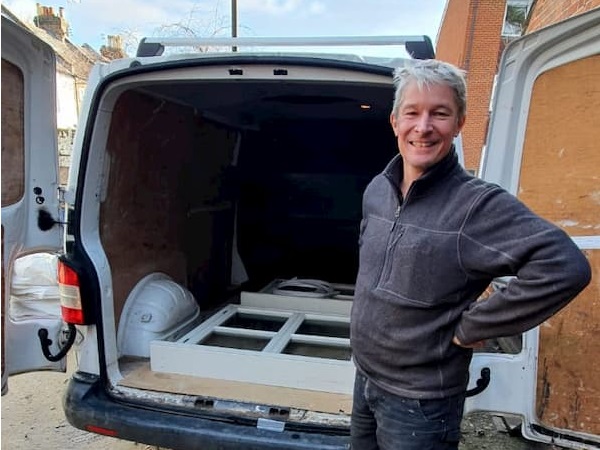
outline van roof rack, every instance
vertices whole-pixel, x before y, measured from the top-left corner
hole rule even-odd
[[[254,46],[268,47],[283,46],[289,47],[294,46],[368,46],[403,45],[410,56],[415,59],[433,59],[436,55],[429,36],[423,35],[410,35],[408,36],[351,36],[329,37],[256,37],[198,38],[179,37],[170,38],[152,37],[142,38],[138,47],[136,57],[142,57],[161,56],[166,47],[233,47],[231,48]]]

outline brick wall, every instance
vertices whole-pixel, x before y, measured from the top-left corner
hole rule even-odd
[[[444,17],[438,33],[436,48],[436,54],[438,58],[461,67],[463,61],[467,45],[468,31],[468,25],[470,22],[470,0],[447,1]]]
[[[531,12],[526,30],[526,34],[536,30],[590,10],[600,7],[600,0],[537,0],[534,5]]]
[[[34,17],[34,22],[36,26],[45,30],[55,38],[62,41],[68,34],[68,24],[63,14],[64,8],[60,7],[58,15],[55,15],[52,7],[43,6],[38,3],[36,4],[37,12],[37,16]]]
[[[489,104],[501,46],[501,34],[505,8],[505,0],[448,0],[444,17],[440,28],[436,50],[437,58],[454,64],[466,71],[467,85],[467,119],[463,133],[463,144],[465,156],[465,168],[478,171],[482,146],[485,141],[489,116]]]
[[[477,171],[479,166],[481,151],[486,139],[489,116],[489,106],[494,78],[498,68],[498,62],[504,46],[501,36],[506,0],[447,0],[445,13],[441,23],[436,46],[436,58],[455,64],[467,72],[467,119],[463,133],[463,141],[466,169]],[[600,7],[600,0],[534,0],[525,31],[527,33],[590,10]]]

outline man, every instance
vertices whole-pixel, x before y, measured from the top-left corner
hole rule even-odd
[[[536,326],[565,306],[590,282],[591,270],[585,256],[562,230],[536,215],[517,199],[499,187],[471,176],[459,165],[453,142],[466,121],[466,88],[462,72],[450,64],[428,59],[396,70],[394,80],[396,89],[390,121],[400,151],[382,172],[373,179],[364,193],[360,240],[360,260],[351,319],[351,339],[353,355],[357,369],[351,427],[352,449],[419,450],[457,449],[472,349],[485,339],[518,334]],[[492,280],[500,276],[515,276],[505,289],[494,292],[486,301],[476,301]]]

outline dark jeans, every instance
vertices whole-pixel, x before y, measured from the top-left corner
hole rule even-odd
[[[460,437],[460,426],[462,418],[464,402],[464,394],[436,400],[404,398],[387,392],[376,386],[363,375],[357,371],[354,388],[351,433],[352,450],[457,450]]]

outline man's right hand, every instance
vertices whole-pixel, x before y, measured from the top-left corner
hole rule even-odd
[[[484,347],[485,345],[485,341],[478,341],[471,344],[463,344],[459,339],[457,336],[453,336],[452,342],[456,345],[464,348],[475,349],[479,349]]]

